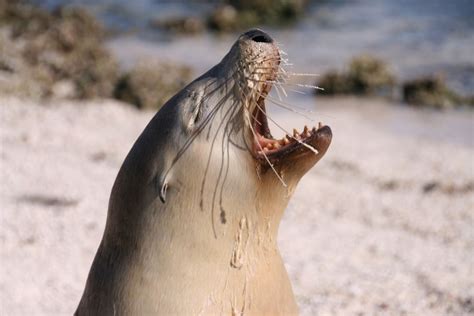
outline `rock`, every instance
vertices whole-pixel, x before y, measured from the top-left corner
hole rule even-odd
[[[452,90],[448,88],[445,82],[441,76],[428,76],[426,77],[420,78],[408,81],[404,83],[402,89],[403,101],[410,105],[419,106],[426,106],[441,109],[451,108],[455,106],[466,105],[474,106],[474,97],[462,97]]]
[[[118,77],[118,65],[113,57],[103,45],[104,39],[104,30],[98,21],[84,10],[75,8],[60,8],[51,13],[29,4],[18,1],[8,1],[6,5],[0,5],[1,29],[4,35],[2,41],[8,42],[10,53],[4,56],[3,51],[0,57],[0,65],[4,65],[3,69],[9,69],[11,76],[9,86],[2,89],[12,91],[16,94],[42,98],[53,96],[56,83],[66,81],[71,82],[74,86],[67,95],[77,98],[108,97],[112,95],[114,85]]]
[[[163,20],[156,19],[149,22],[152,27],[159,28],[176,33],[181,34],[195,34],[202,33],[205,29],[205,24],[201,18],[195,17],[173,17],[175,18],[170,18]]]
[[[324,94],[329,95],[344,94],[365,95],[392,96],[396,81],[395,77],[389,69],[388,65],[381,60],[367,55],[363,55],[352,59],[346,72],[331,71],[322,76],[320,80],[317,82],[317,86],[324,88]]]
[[[223,5],[218,7],[212,13],[208,19],[208,24],[210,28],[218,31],[225,32],[229,32],[238,28],[239,23],[238,20],[238,12],[233,6],[229,5]]]
[[[257,24],[279,25],[292,23],[303,14],[306,7],[309,1],[305,0],[279,0],[275,1],[271,0],[230,0],[228,3],[217,7],[211,14],[208,19],[208,26],[212,29],[223,32],[227,32],[239,30],[251,27]]]
[[[240,12],[252,12],[259,18],[259,22],[274,24],[279,24],[288,22],[293,20],[302,14],[308,2],[307,0],[236,0],[231,0],[228,2]]]
[[[325,90],[321,93],[324,95],[350,94],[353,89],[352,83],[348,78],[347,74],[338,72],[333,69],[322,76],[317,83],[317,85]]]
[[[118,82],[115,88],[114,95],[117,99],[133,104],[141,109],[158,109],[171,97],[187,83],[191,82],[192,70],[186,66],[154,61],[142,61],[131,70],[123,75]]]
[[[371,95],[375,94],[384,95],[391,92],[395,83],[395,77],[391,72],[387,64],[380,59],[367,55],[363,55],[358,57],[353,58],[349,66],[348,77],[352,85],[353,92],[356,94],[365,95]]]
[[[74,84],[71,80],[64,80],[54,83],[51,89],[52,96],[55,98],[62,99],[72,99],[76,97],[77,93],[77,91]]]
[[[332,70],[323,75],[317,82],[316,85],[324,89],[323,95],[332,95],[347,94],[367,96],[385,96],[393,99],[396,86],[396,79],[386,63],[377,58],[366,55],[352,58],[347,71],[340,72]],[[410,105],[431,107],[441,109],[449,108],[463,105],[474,106],[474,96],[465,97],[448,88],[445,82],[441,76],[427,76],[402,83],[402,95],[403,101]]]
[[[24,41],[12,40],[10,31],[4,28],[0,28],[0,93],[5,94],[30,97],[35,98],[41,98],[46,96],[53,82],[49,72],[45,71],[45,69],[40,67],[33,67],[22,57]]]
[[[0,26],[8,26],[11,30],[12,37],[16,38],[20,36],[31,37],[37,36],[49,28],[52,23],[52,16],[47,12],[24,1],[18,0],[0,0]]]

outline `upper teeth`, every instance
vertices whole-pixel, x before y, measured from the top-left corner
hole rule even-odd
[[[310,131],[306,124],[303,129],[303,132],[299,132],[295,129],[293,129],[293,136],[286,135],[282,138],[278,140],[270,139],[264,137],[264,136],[259,135],[258,143],[260,144],[259,153],[267,153],[273,150],[277,150],[293,142],[300,142],[306,138],[310,137],[314,133],[324,125],[320,121],[318,124],[318,128],[314,127]]]

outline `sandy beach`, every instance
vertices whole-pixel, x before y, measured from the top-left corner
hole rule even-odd
[[[279,231],[279,244],[302,315],[472,315],[474,311],[474,157],[472,112],[428,112],[391,105],[382,100],[337,98],[318,100],[319,119],[331,126],[334,134],[333,143],[324,159],[303,178],[287,210]],[[2,315],[71,315],[77,306],[89,268],[103,232],[109,194],[118,169],[132,144],[154,113],[138,111],[130,106],[111,100],[38,102],[10,97],[0,97],[0,205],[1,209],[0,238],[1,273],[0,278],[0,303]],[[301,122],[292,115],[278,111],[273,117],[288,127]],[[416,133],[409,129],[397,130],[404,117],[419,117]],[[391,111],[397,111],[398,115],[386,115]]]

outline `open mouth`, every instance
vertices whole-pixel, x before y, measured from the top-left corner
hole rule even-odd
[[[274,139],[269,129],[265,103],[265,98],[271,89],[271,85],[267,85],[262,88],[263,92],[257,101],[257,105],[253,111],[251,117],[251,121],[254,132],[253,152],[255,157],[262,162],[275,162],[283,159],[291,155],[299,153],[324,154],[328,146],[332,136],[330,128],[320,123],[316,127],[309,128],[305,125],[301,132],[294,128],[292,135],[287,134],[280,139]]]

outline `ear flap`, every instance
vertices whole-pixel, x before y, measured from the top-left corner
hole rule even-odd
[[[155,191],[163,204],[166,202],[166,197],[169,186],[169,181],[171,173],[172,175],[172,170],[170,169],[171,165],[172,164],[167,164],[166,168],[164,169],[163,169],[162,173],[156,175],[155,182]]]
[[[160,199],[164,205],[165,201],[166,203],[166,194],[168,187],[168,182],[167,184],[166,182],[162,184],[161,187],[159,195]]]
[[[155,182],[155,186],[157,194],[163,204],[166,202],[166,196],[168,188],[168,181],[165,179],[167,179],[166,174],[161,176],[159,175],[157,175],[154,182]]]
[[[204,102],[204,90],[192,91],[187,90],[187,95],[179,100],[184,103],[180,105],[181,122],[188,133],[191,133],[194,129],[196,123],[202,115],[202,113]],[[166,203],[166,197],[169,184],[169,180],[172,173],[172,169],[175,163],[183,152],[180,147],[175,154],[168,153],[168,157],[164,157],[160,166],[160,174],[156,175],[155,185],[155,191],[163,204]]]

